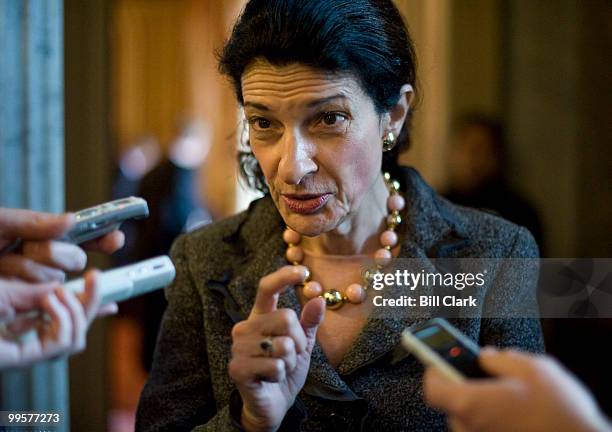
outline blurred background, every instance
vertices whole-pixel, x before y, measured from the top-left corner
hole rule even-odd
[[[0,0],[0,159],[0,205],[59,211],[78,209],[122,196],[141,195],[149,201],[152,216],[145,222],[125,226],[129,244],[112,259],[95,258],[93,262],[102,267],[123,264],[167,252],[173,239],[181,233],[244,209],[255,195],[238,182],[235,156],[242,120],[229,85],[216,71],[215,50],[220,48],[244,2],[235,0]],[[494,212],[530,228],[546,257],[612,257],[612,107],[612,3],[608,0],[397,0],[417,47],[421,93],[414,124],[413,146],[404,161],[416,167],[435,188],[456,202]],[[71,430],[133,431],[133,413],[146,376],[165,300],[160,293],[122,305],[120,315],[97,322],[90,332],[87,351],[67,362],[55,362],[1,375],[2,408],[60,409],[70,413]],[[605,343],[612,337],[611,320],[545,320],[547,350],[558,357],[593,390],[603,408],[612,415],[612,354]]]

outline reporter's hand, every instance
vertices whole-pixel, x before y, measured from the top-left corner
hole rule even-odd
[[[36,334],[27,334],[25,339],[0,337],[0,368],[25,366],[37,361],[51,358],[60,355],[78,352],[85,348],[87,330],[94,317],[116,312],[117,308],[116,303],[100,307],[100,294],[97,285],[97,271],[93,270],[85,274],[85,291],[77,296],[63,289],[58,282],[31,284],[15,280],[0,279],[0,319],[6,320],[21,312],[27,312],[38,309],[47,314],[48,320],[35,317],[19,320],[8,325],[8,329],[13,335],[17,336],[34,329]]]
[[[424,386],[425,397],[428,404],[447,413],[452,429],[458,431],[525,431],[608,431],[612,429],[601,413],[595,401],[588,391],[555,360],[547,356],[538,356],[511,350],[501,352],[491,348],[486,348],[481,351],[480,362],[484,370],[496,377],[488,379],[467,380],[463,383],[451,382],[433,368],[428,368],[425,375]]]
[[[285,266],[261,279],[253,308],[248,319],[235,325],[232,331],[232,359],[229,365],[229,373],[242,397],[243,405],[241,422],[246,431],[273,431],[279,427],[287,411],[293,404],[296,396],[305,383],[318,327],[323,318],[325,307],[323,299],[315,298],[305,304],[299,319],[292,309],[277,309],[278,295],[290,286],[302,282],[306,275],[306,267]],[[260,345],[261,341],[269,337],[273,340],[270,356],[266,356]]]
[[[87,254],[78,246],[55,240],[69,231],[75,225],[75,216],[71,212],[58,215],[19,209],[10,209],[0,208],[0,251],[19,239],[24,240],[19,251],[0,255],[0,276],[9,277],[16,277],[26,281],[35,282],[64,281],[66,272],[83,270],[87,262]],[[125,236],[119,231],[114,231],[102,237],[83,244],[83,248],[87,250],[111,253],[123,246]]]

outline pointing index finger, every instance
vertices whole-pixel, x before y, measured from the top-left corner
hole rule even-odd
[[[302,266],[287,265],[274,272],[263,277],[260,281],[251,315],[263,314],[276,311],[279,295],[290,286],[303,282],[308,277],[308,271],[306,267]]]

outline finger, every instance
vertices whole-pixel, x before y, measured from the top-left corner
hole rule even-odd
[[[283,360],[285,364],[285,369],[288,373],[294,370],[297,364],[297,357],[295,343],[293,338],[289,337],[275,337],[273,339],[272,356],[279,359]]]
[[[302,266],[297,266],[289,265],[283,267],[276,271],[263,277],[260,281],[251,315],[264,314],[276,310],[279,294],[291,286],[302,282],[306,279],[308,271],[306,267]]]
[[[85,285],[83,293],[79,297],[85,311],[88,323],[90,323],[96,316],[100,307],[102,298],[99,285],[99,270],[92,269],[85,274]]]
[[[93,251],[111,254],[122,247],[125,243],[125,236],[123,232],[119,230],[115,230],[99,238],[91,240],[82,244],[83,248],[89,251]]]
[[[429,367],[425,370],[423,385],[425,400],[428,405],[441,410],[447,412],[451,409],[451,406],[456,399],[458,393],[454,393],[464,384],[458,384],[446,378],[438,371],[433,367]]]
[[[306,349],[307,343],[307,338],[295,312],[290,309],[282,309],[260,316],[256,316],[257,320],[253,322],[254,335],[255,333],[258,339],[267,336],[286,336],[291,337],[294,341],[297,353],[300,353]]]
[[[492,348],[488,347],[481,350],[479,357],[480,364],[486,372],[494,376],[504,376],[520,378],[525,377],[534,366],[537,357],[532,354],[525,353],[514,350],[507,350],[499,351]]]
[[[455,417],[451,417],[448,421],[449,425],[449,429],[453,432],[467,432],[470,430],[465,424],[461,422],[461,420]]]
[[[9,368],[19,366],[23,367],[29,365],[28,359],[23,356],[23,351],[24,345],[12,340],[6,340],[0,337],[0,352],[3,354],[0,358],[0,369]]]
[[[4,277],[15,277],[25,281],[34,283],[41,282],[49,282],[56,281],[63,282],[65,279],[65,273],[60,270],[40,264],[29,258],[20,255],[12,254],[8,254],[0,257],[0,275]]]
[[[0,320],[10,320],[16,313],[39,309],[44,296],[60,286],[59,282],[33,284],[14,279],[10,280],[0,278]]]
[[[118,307],[117,303],[109,303],[101,306],[98,310],[95,318],[99,318],[117,314],[118,312]]]
[[[425,372],[424,389],[426,402],[431,406],[466,421],[473,419],[477,413],[491,409],[489,405],[501,400],[509,401],[515,395],[521,396],[523,387],[520,381],[513,379],[501,379],[495,378],[467,380],[461,383],[457,383],[446,378],[432,366]]]
[[[38,332],[41,346],[40,353],[46,357],[52,356],[69,349],[72,336],[72,324],[69,311],[66,308],[60,301],[55,293],[51,293],[45,297],[42,303],[42,309],[50,318],[50,322],[40,326]]]
[[[325,311],[325,300],[319,297],[317,297],[308,301],[304,306],[301,316],[300,323],[305,333],[307,340],[307,351],[311,353],[315,343],[317,330],[324,317]]]
[[[73,227],[75,222],[75,216],[71,213],[57,214],[45,213],[22,209],[16,209],[0,208],[0,249],[15,239],[20,238],[31,240],[41,240],[59,238]]]
[[[87,261],[87,256],[83,250],[77,246],[69,243],[57,241],[27,241],[23,243],[22,255],[44,265],[61,269],[65,271],[80,271],[85,268]]]
[[[291,371],[295,368],[297,360],[295,342],[291,337],[286,336],[272,337],[272,347],[270,351],[269,357],[277,358],[283,360],[287,371]],[[261,340],[253,338],[246,338],[242,341],[232,345],[232,357],[253,357],[258,358],[267,356],[261,346]]]
[[[80,352],[85,348],[86,336],[88,325],[87,318],[83,309],[82,305],[74,294],[64,289],[59,289],[55,291],[58,298],[69,312],[72,324],[71,343],[71,352]]]
[[[19,335],[39,326],[43,318],[38,314],[31,315],[21,315],[6,325],[7,330],[13,335]]]
[[[255,357],[248,358],[244,357],[239,359],[232,359],[229,366],[230,370],[230,376],[238,383],[243,383],[252,381],[282,382],[286,376],[285,364],[283,360],[275,358]]]

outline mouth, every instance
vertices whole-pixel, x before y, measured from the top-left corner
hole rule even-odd
[[[288,208],[293,212],[301,214],[308,214],[313,213],[323,208],[332,194],[328,193],[322,194],[282,194],[281,197]]]

